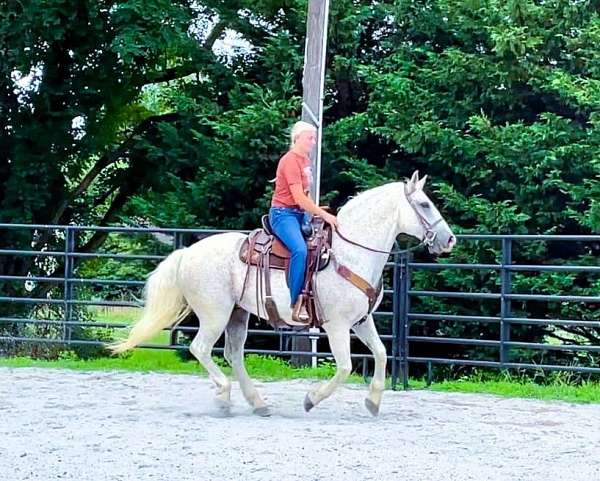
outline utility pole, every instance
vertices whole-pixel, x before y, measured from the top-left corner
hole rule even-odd
[[[321,153],[325,70],[329,8],[329,0],[309,0],[307,20],[307,30],[303,79],[303,99],[302,120],[311,123],[317,127],[317,144],[315,150],[311,155],[313,176],[313,185],[311,191],[311,195],[316,204],[319,205],[320,193],[321,169]]]
[[[320,194],[321,170],[321,154],[325,71],[329,8],[329,0],[309,0],[307,19],[307,31],[305,47],[305,55],[303,77],[303,97],[302,120],[313,124],[317,129],[317,144],[311,155],[313,178],[310,194],[315,203],[319,206]],[[311,330],[312,337],[306,337],[292,336],[292,350],[298,352],[310,352],[316,354],[319,328]],[[310,357],[299,355],[292,355],[291,359],[292,365],[308,365]],[[316,367],[317,356],[312,356],[312,366]]]

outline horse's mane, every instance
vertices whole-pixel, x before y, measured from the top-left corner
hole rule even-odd
[[[387,190],[391,191],[403,182],[391,182],[386,184],[360,192],[360,193],[352,197],[339,209],[338,214],[346,215],[354,210],[358,206],[365,205],[365,203],[369,203],[375,197],[381,195],[382,191]]]

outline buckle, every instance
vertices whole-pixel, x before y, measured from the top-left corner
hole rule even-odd
[[[425,234],[423,241],[424,245],[428,246],[432,246],[437,236],[437,233],[430,230],[427,230]]]

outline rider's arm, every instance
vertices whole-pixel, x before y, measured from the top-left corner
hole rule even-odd
[[[310,197],[305,194],[301,184],[291,184],[289,187],[295,203],[302,209],[314,215],[318,215],[324,219],[327,222],[333,226],[337,226],[337,221],[335,216],[334,216],[315,204]]]

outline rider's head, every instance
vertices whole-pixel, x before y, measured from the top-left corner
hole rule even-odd
[[[296,148],[306,155],[309,155],[316,144],[317,136],[317,130],[315,126],[307,122],[301,121],[297,121],[294,125],[291,131],[291,141],[290,148]]]

